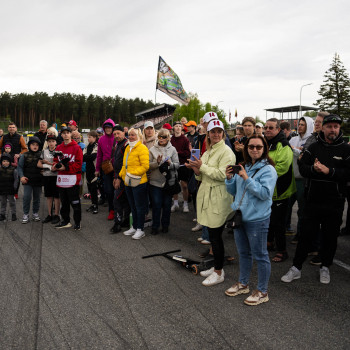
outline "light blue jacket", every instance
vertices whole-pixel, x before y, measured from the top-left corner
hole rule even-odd
[[[242,218],[244,222],[256,222],[264,220],[270,217],[271,212],[272,198],[277,179],[277,173],[274,167],[268,164],[266,160],[262,160],[253,165],[246,165],[245,169],[249,177],[246,181],[237,174],[229,180],[225,180],[227,190],[231,195],[235,196],[235,200],[231,206],[233,210],[237,210],[245,188],[246,190],[243,200],[239,208],[242,212]],[[257,169],[260,169],[253,178],[252,177]]]

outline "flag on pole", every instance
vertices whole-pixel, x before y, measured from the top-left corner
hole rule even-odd
[[[177,101],[186,105],[188,105],[190,99],[189,97],[183,88],[180,80],[178,76],[166,63],[159,55],[158,73],[157,76],[157,82],[156,89],[158,89]]]
[[[235,110],[235,117],[237,118],[238,117],[237,108]]]
[[[231,122],[231,113],[229,109],[229,122]]]

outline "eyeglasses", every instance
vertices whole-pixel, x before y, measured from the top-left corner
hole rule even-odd
[[[169,137],[164,135],[162,136],[158,136],[158,139],[166,139]]]
[[[276,127],[272,126],[264,126],[264,129],[267,130],[272,130]]]
[[[263,149],[265,147],[261,145],[248,145],[248,149],[250,150],[254,150],[256,147],[256,151],[257,149],[258,151]]]

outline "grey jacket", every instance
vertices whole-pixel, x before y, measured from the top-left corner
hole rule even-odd
[[[150,184],[159,187],[164,187],[166,182],[166,178],[159,170],[159,166],[157,162],[157,158],[160,154],[163,156],[162,160],[169,156],[170,164],[169,168],[170,172],[170,178],[168,182],[171,187],[175,182],[175,177],[177,170],[179,166],[179,162],[178,155],[176,150],[169,141],[166,146],[163,147],[158,145],[158,143],[151,147],[149,151],[150,169],[150,181],[149,179]]]

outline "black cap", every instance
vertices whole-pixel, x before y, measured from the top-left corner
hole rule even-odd
[[[113,124],[109,122],[105,122],[103,125],[103,129],[107,128],[105,127],[109,127],[113,128]]]
[[[181,121],[176,121],[173,123],[173,127],[176,125],[182,125]]]
[[[334,122],[340,124],[342,124],[342,120],[338,115],[334,114],[330,114],[330,115],[324,117],[322,125],[324,125],[328,123]]]
[[[49,136],[48,134],[46,138],[47,142],[49,140],[57,140],[56,136],[51,134]]]
[[[71,132],[71,131],[70,127],[66,126],[65,126],[61,128],[61,133],[65,131]]]
[[[12,156],[8,153],[3,153],[1,156],[1,161],[0,159],[1,163],[3,160],[8,160],[11,164],[12,160]]]
[[[124,128],[119,124],[117,124],[113,127],[113,131],[114,131],[118,130],[124,132]]]
[[[39,147],[41,144],[41,142],[39,138],[35,136],[34,137],[30,137],[28,142],[28,146],[29,148],[30,144],[34,143],[38,143]]]

